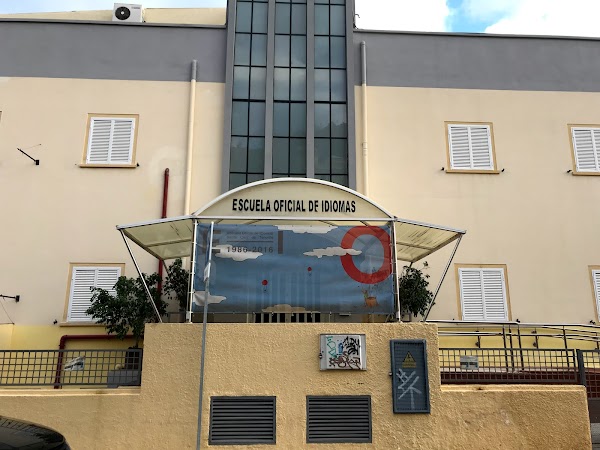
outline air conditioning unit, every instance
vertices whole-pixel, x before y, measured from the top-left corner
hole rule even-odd
[[[131,23],[139,23],[143,22],[143,10],[142,5],[138,4],[132,4],[114,3],[112,21],[116,22]]]

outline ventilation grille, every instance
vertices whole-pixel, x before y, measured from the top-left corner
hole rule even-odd
[[[371,396],[307,396],[307,443],[372,443],[371,426]]]
[[[211,397],[209,443],[213,445],[240,444],[276,444],[276,397]]]

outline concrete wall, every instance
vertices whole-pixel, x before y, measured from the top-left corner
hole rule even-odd
[[[125,263],[128,277],[137,274],[115,225],[160,218],[162,199],[164,169],[170,169],[168,214],[174,216],[183,214],[190,83],[67,79],[5,78],[0,80],[0,174],[0,190],[6,194],[3,201],[3,221],[0,245],[4,252],[4,270],[0,271],[0,285],[5,293],[20,294],[21,302],[4,301],[3,305],[13,322],[22,325],[47,327],[49,339],[43,340],[43,330],[25,329],[12,339],[31,348],[51,348],[58,345],[58,336],[75,332],[90,332],[83,329],[59,329],[52,321],[63,322],[68,291],[69,263]],[[199,208],[217,195],[220,183],[220,162],[223,85],[215,83],[197,83],[196,108],[192,208]],[[136,160],[139,168],[82,168],[88,114],[139,114]],[[137,249],[137,255],[144,271],[154,272],[158,269],[155,260]],[[41,144],[25,151],[41,160],[39,167],[17,151],[16,147],[25,148]],[[34,344],[31,336],[39,336],[40,340]],[[4,316],[0,322],[10,322]]]
[[[306,448],[306,395],[371,395],[372,401],[373,445],[348,445],[349,448],[496,449],[534,448],[581,449],[590,448],[590,434],[585,391],[581,386],[485,386],[441,387],[439,379],[436,326],[420,324],[375,324],[345,325],[337,324],[259,325],[211,324],[208,329],[203,430],[203,445],[207,444],[210,397],[224,395],[273,395],[277,397],[277,448]],[[61,391],[43,390],[0,391],[0,414],[49,426],[64,434],[75,449],[195,448],[196,431],[201,325],[149,325],[145,344],[142,389]],[[429,379],[431,394],[431,414],[392,415],[389,340],[397,338],[424,338],[428,340]],[[319,371],[319,333],[366,333],[368,371]],[[341,448],[345,446],[321,444],[319,448]],[[252,448],[272,448],[272,446],[256,446]]]
[[[600,203],[599,177],[567,174],[573,167],[568,124],[600,124],[597,105],[600,100],[600,93],[551,92],[368,87],[370,198],[400,217],[456,227],[468,230],[453,261],[458,264],[506,264],[512,319],[523,322],[584,323],[597,319],[588,265],[599,264],[597,225],[600,221],[600,210],[592,206]],[[506,171],[499,174],[446,173],[442,168],[447,167],[446,132],[445,121],[492,123],[498,169]],[[460,319],[455,266],[452,266],[431,314],[432,319]],[[428,258],[432,287],[436,285],[450,252],[450,248]],[[361,119],[360,91],[357,87],[357,119]],[[362,153],[358,151],[359,156],[357,174],[362,175]],[[357,143],[362,143],[362,129],[358,128]],[[358,186],[364,186],[360,175]]]

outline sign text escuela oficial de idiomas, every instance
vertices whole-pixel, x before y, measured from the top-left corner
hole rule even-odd
[[[356,213],[356,202],[353,200],[302,200],[280,199],[271,200],[269,199],[244,199],[232,198],[232,210],[235,212],[302,212],[325,213],[329,212],[342,213]]]

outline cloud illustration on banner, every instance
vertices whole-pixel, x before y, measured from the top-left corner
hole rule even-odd
[[[194,303],[199,306],[203,306],[204,305],[205,297],[205,293],[207,293],[204,290],[200,291],[195,291],[194,294]],[[226,297],[222,296],[218,296],[209,294],[208,297],[208,304],[215,304],[220,303],[225,300],[226,300]]]
[[[361,255],[362,251],[351,249],[347,249],[339,247],[328,247],[326,248],[318,248],[308,252],[305,252],[304,255],[309,256],[315,256],[320,259],[324,256],[337,256],[354,255],[352,256]]]
[[[291,231],[296,234],[303,234],[307,233],[312,234],[325,234],[332,230],[337,228],[337,226],[330,226],[326,225],[320,226],[307,226],[285,225],[277,225],[277,228],[282,231]]]
[[[286,313],[292,313],[307,312],[307,310],[303,307],[292,307],[291,305],[287,304],[278,304],[262,309],[263,312]]]
[[[250,259],[256,259],[264,254],[263,253],[257,252],[253,252],[249,251],[244,247],[237,247],[233,247],[226,245],[218,245],[213,248],[219,251],[218,252],[215,257],[221,258],[225,258],[232,259],[235,261],[241,262]],[[237,249],[233,252],[233,248]]]

